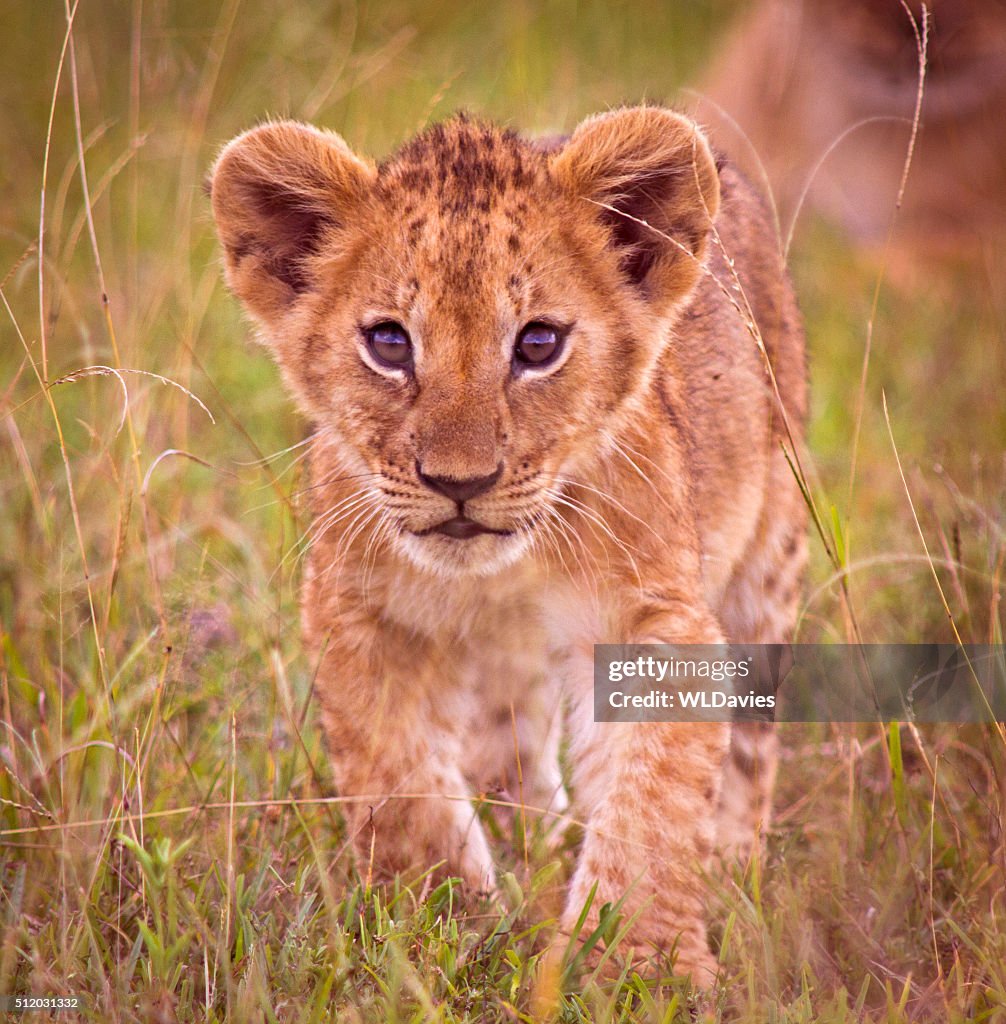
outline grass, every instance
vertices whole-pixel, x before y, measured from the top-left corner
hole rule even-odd
[[[483,7],[444,0],[283,8],[224,3],[82,0],[69,49],[63,4],[49,0],[6,10],[0,78],[2,339],[0,358],[0,993],[83,993],[94,1021],[621,1021],[689,1021],[691,994],[677,981],[627,977],[615,988],[548,970],[543,959],[576,840],[523,820],[514,809],[482,807],[507,875],[502,906],[422,878],[374,889],[350,865],[310,694],[312,668],[299,649],[295,543],[306,525],[295,501],[301,474],[294,443],[303,435],[266,354],[254,348],[221,282],[201,180],[219,144],[266,113],[290,113],[338,128],[359,149],[380,155],[428,120],[463,105],[535,131],[568,130],[580,116],[625,100],[668,98],[698,74],[731,5],[529,2]],[[711,878],[710,919],[727,984],[701,1012],[714,1020],[801,1022],[1006,1020],[1003,811],[1006,752],[996,733],[978,728],[786,727],[776,823],[764,856],[748,867],[726,866]],[[1006,495],[1003,313],[982,281],[953,282],[941,293],[905,297],[885,284],[871,312],[877,270],[821,225],[803,221],[792,257],[812,348],[811,484],[829,530],[844,538],[838,573],[816,544],[801,638],[848,638],[842,579],[865,640],[951,639],[933,568],[963,640],[1002,642]],[[874,329],[854,471],[851,454],[867,324]],[[881,396],[933,564],[926,557],[894,456]],[[39,288],[39,217],[44,184],[44,270]],[[85,200],[77,151],[83,150],[93,227]]]

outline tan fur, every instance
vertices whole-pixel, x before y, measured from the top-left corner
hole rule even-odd
[[[360,799],[347,816],[359,850],[383,871],[421,869],[441,859],[476,886],[493,882],[493,861],[469,797],[513,770],[515,720],[526,802],[545,811],[566,807],[556,760],[564,707],[577,812],[587,826],[562,925],[569,929],[595,881],[599,906],[631,889],[625,914],[641,911],[630,944],[641,956],[679,944],[678,968],[708,977],[714,965],[706,945],[700,872],[713,850],[722,763],[730,742],[727,725],[596,725],[592,718],[592,647],[597,642],[703,642],[784,638],[792,625],[805,553],[803,505],[779,449],[783,421],[749,325],[733,304],[750,302],[798,438],[805,404],[802,335],[791,293],[761,205],[735,170],[716,167],[705,139],[690,121],[664,109],[617,110],[585,121],[568,140],[541,146],[464,117],[433,127],[378,167],[352,155],[337,137],[292,123],[263,125],[230,143],[213,170],[212,197],[230,285],[251,313],[316,434],[312,454],[314,533],[304,594],[304,635],[321,662],[316,686],[340,793]],[[494,487],[463,504],[466,515],[510,535],[484,534],[463,541],[421,532],[457,514],[455,502],[425,486],[417,471],[458,480],[489,475],[503,465]],[[540,318],[570,326],[563,359],[538,375],[514,374],[510,359],[519,329]],[[375,368],[366,361],[361,327],[386,318],[406,326],[415,346],[414,376]],[[750,771],[724,801],[726,839],[749,839],[765,801],[747,799]],[[772,750],[764,749],[762,783],[772,774]]]
[[[709,101],[698,104],[699,116],[714,129],[713,138],[756,179],[763,164],[779,203],[784,223],[788,223],[805,191],[808,205],[843,226],[858,243],[878,250],[884,243],[893,220],[910,140],[918,88],[917,30],[921,30],[923,2],[909,0],[910,16],[900,0],[762,0],[741,18],[716,61],[703,90]],[[931,289],[935,270],[962,264],[999,285],[1006,228],[1006,5],[1000,0],[926,0],[929,16],[927,68],[917,143],[894,234],[892,260],[899,282]]]

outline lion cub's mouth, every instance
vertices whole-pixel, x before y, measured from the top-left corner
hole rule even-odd
[[[504,536],[512,534],[511,530],[493,529],[463,515],[457,515],[452,518],[427,529],[417,532],[417,536],[428,536],[434,534],[440,534],[455,539],[466,540],[481,534],[491,534]]]

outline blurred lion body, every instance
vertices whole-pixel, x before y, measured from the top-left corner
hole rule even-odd
[[[719,806],[721,842],[743,846],[766,815],[775,759],[769,736],[736,732],[732,758],[728,725],[594,724],[592,650],[597,642],[783,641],[792,629],[806,554],[803,503],[780,448],[801,441],[806,402],[802,329],[770,224],[760,201],[731,166],[717,167],[702,135],[686,118],[652,107],[590,118],[569,139],[540,146],[486,124],[458,118],[428,130],[379,167],[356,157],[337,136],[292,123],[265,125],[231,142],[213,170],[212,197],[230,285],[257,323],[302,411],[316,427],[311,454],[313,530],[303,607],[306,640],[320,659],[317,688],[335,776],[361,856],[385,871],[422,870],[441,860],[476,886],[494,879],[493,863],[470,797],[501,783],[512,800],[555,813],[567,806],[557,759],[561,729],[568,730],[573,790],[586,831],[562,924],[569,931],[594,882],[597,908],[631,889],[624,913],[640,912],[629,945],[642,955],[678,944],[678,969],[707,977],[714,968],[706,943],[699,869],[714,851]],[[561,324],[565,342],[556,361],[540,369],[517,364],[514,343],[527,323]],[[400,324],[412,344],[410,369],[375,362],[366,339],[372,323]],[[437,532],[451,513],[477,520],[484,532],[462,538]],[[459,498],[456,487],[472,480],[487,483]],[[782,405],[765,368],[771,361]]]
[[[897,213],[893,250],[894,269],[902,283],[932,287],[933,271],[961,266],[993,272],[1006,235],[1006,8],[1004,0],[930,0],[925,79],[917,142],[900,209],[896,210],[917,103],[922,16],[921,0],[909,0],[910,15],[898,0],[763,0],[741,19],[727,41],[707,81],[698,114],[713,128],[714,139],[756,178],[763,165],[787,223],[805,190],[809,205],[842,226],[862,247],[880,248]]]

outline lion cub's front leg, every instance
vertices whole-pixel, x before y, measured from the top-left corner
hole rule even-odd
[[[676,971],[691,974],[699,985],[712,981],[716,967],[707,945],[701,872],[712,852],[715,838],[715,815],[723,759],[729,743],[728,723],[595,723],[593,713],[591,643],[583,643],[578,665],[573,665],[570,750],[575,796],[586,830],[563,921],[564,930],[571,931],[595,883],[598,887],[584,936],[597,924],[599,907],[625,897],[621,910],[622,923],[639,914],[618,953],[641,958],[676,951]],[[646,631],[626,638],[631,643],[718,643],[722,639],[711,615],[668,608],[648,615]]]
[[[463,694],[450,686],[450,667],[439,663],[413,636],[407,644],[389,627],[355,618],[353,622],[335,622],[316,682],[336,786],[347,802],[345,816],[361,875],[372,870],[380,878],[397,872],[418,874],[443,861],[445,873],[458,874],[475,889],[484,890],[494,885],[494,871],[485,836],[472,808],[469,788],[460,769],[463,753],[454,726],[464,718]]]

